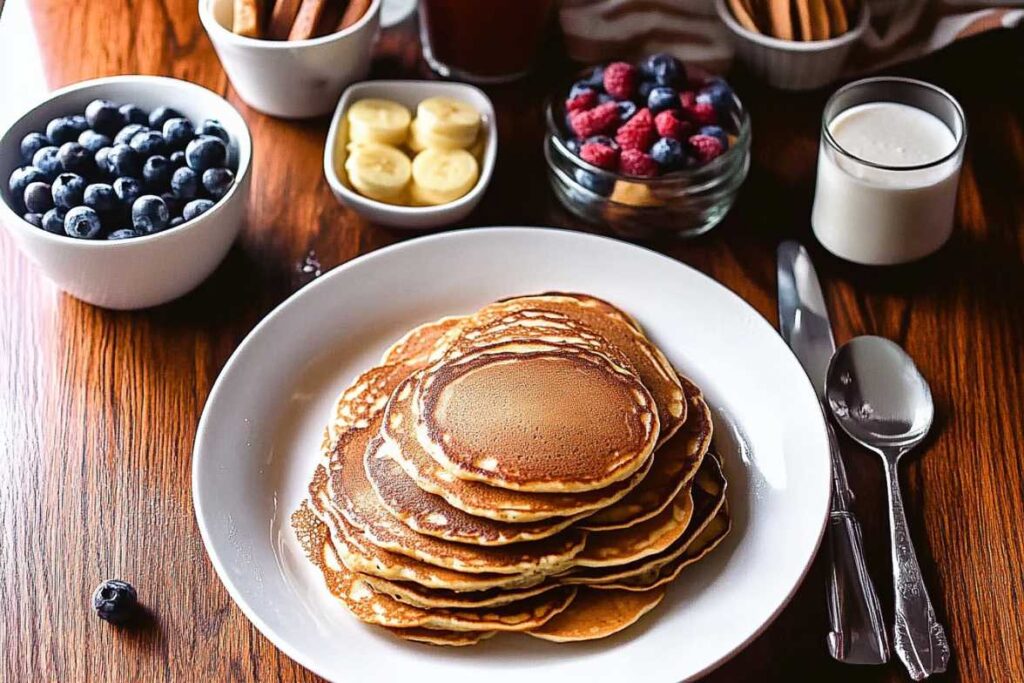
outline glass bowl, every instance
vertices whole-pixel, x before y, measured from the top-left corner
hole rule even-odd
[[[634,239],[650,239],[667,236],[693,237],[709,231],[722,220],[731,207],[749,170],[751,135],[750,119],[740,100],[734,96],[729,149],[719,157],[704,165],[651,178],[626,176],[591,165],[572,152],[563,141],[573,137],[566,125],[566,114],[562,99],[550,98],[547,107],[547,131],[544,144],[550,183],[561,203],[575,215],[587,221],[606,225],[618,235]]]

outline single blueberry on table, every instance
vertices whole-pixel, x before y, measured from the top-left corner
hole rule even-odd
[[[183,149],[195,136],[195,130],[191,121],[185,118],[172,118],[165,122],[162,129],[162,133],[166,144],[169,149]]]
[[[196,135],[209,135],[218,138],[226,144],[229,144],[230,138],[226,130],[218,120],[214,119],[205,119],[196,130]]]
[[[119,199],[112,186],[104,183],[95,183],[88,185],[85,189],[83,199],[85,205],[100,213],[108,212],[113,210],[118,207]]]
[[[129,144],[132,149],[138,154],[144,157],[160,154],[164,151],[164,139],[162,135],[155,131],[150,130],[140,132],[133,136]]]
[[[23,203],[28,212],[42,214],[54,207],[51,190],[51,186],[48,183],[36,181],[29,184],[26,188],[23,197]]]
[[[126,144],[115,144],[111,149],[108,155],[108,171],[116,177],[128,176],[135,177],[141,175],[141,164],[139,156],[133,149]]]
[[[666,171],[678,170],[686,165],[686,155],[685,150],[681,142],[672,138],[663,137],[656,141],[651,148],[650,153],[651,157],[658,165],[661,170]]]
[[[94,163],[95,167],[100,174],[109,174],[110,170],[109,159],[109,155],[112,148],[108,146],[97,150],[94,155]]]
[[[69,142],[64,144],[60,147],[59,154],[61,166],[64,172],[82,175],[87,175],[94,169],[94,155],[77,142]]]
[[[90,129],[84,132],[79,136],[78,141],[80,145],[94,154],[104,147],[109,147],[112,143],[111,138],[106,135],[102,134]]]
[[[202,184],[209,196],[217,201],[224,196],[230,189],[234,181],[234,174],[229,169],[220,167],[208,169],[202,173]]]
[[[162,106],[154,109],[149,115],[149,127],[155,130],[162,130],[164,124],[169,120],[175,118],[183,118],[182,114],[173,108]]]
[[[112,188],[119,201],[126,207],[130,208],[143,192],[142,184],[136,178],[124,176],[114,180]]]
[[[152,155],[144,163],[142,172],[144,181],[151,190],[157,190],[161,191],[169,185],[172,173],[174,169],[170,161],[167,157],[160,155]]]
[[[170,218],[169,211],[164,201],[161,197],[153,195],[142,195],[133,203],[131,211],[132,226],[143,234],[151,234],[167,229]]]
[[[65,214],[61,209],[55,208],[48,211],[43,215],[42,228],[46,231],[55,234],[66,235],[64,228]]]
[[[588,190],[596,194],[603,196],[607,196],[611,194],[615,183],[612,179],[599,176],[583,169],[576,169],[574,172],[574,177],[579,184]]]
[[[31,164],[35,153],[40,149],[51,145],[49,139],[43,134],[39,132],[33,132],[26,135],[22,140],[20,144],[20,152],[24,164]]]
[[[658,86],[651,90],[647,101],[647,105],[653,115],[665,110],[679,107],[679,99],[677,91],[670,87]]]
[[[200,177],[196,172],[187,167],[176,168],[173,174],[170,183],[173,194],[180,199],[187,200],[195,199],[198,195],[200,184]]]
[[[185,154],[183,150],[179,150],[172,153],[169,158],[172,164],[175,168],[179,168],[186,165]]]
[[[13,200],[15,204],[14,209],[19,212],[23,211],[22,201],[27,186],[35,182],[48,182],[52,178],[33,166],[26,166],[15,169],[9,178],[8,186]]]
[[[88,207],[78,206],[69,210],[65,216],[64,225],[65,233],[69,236],[81,239],[93,239],[101,233],[102,226],[100,218],[96,211]]]
[[[125,126],[114,136],[113,141],[116,144],[129,144],[132,138],[137,134],[149,130],[146,125],[132,123]]]
[[[59,145],[76,140],[84,128],[80,131],[71,117],[59,117],[50,121],[47,125],[46,130],[46,134],[53,145]]]
[[[136,589],[130,584],[121,580],[106,580],[97,587],[92,598],[92,606],[100,618],[115,624],[123,623],[136,615],[138,608],[138,599]]]
[[[133,104],[124,104],[119,109],[125,124],[138,124],[144,126],[148,126],[148,116],[146,112],[138,106]]]
[[[672,55],[664,53],[660,53],[649,56],[641,65],[641,72],[646,76],[656,81],[659,85],[677,88],[682,87],[686,81],[686,74],[685,69],[681,62]]]
[[[23,215],[23,219],[35,227],[39,228],[43,228],[43,214],[37,213],[26,213]]]
[[[48,146],[38,150],[34,156],[32,162],[33,166],[38,169],[46,176],[50,179],[54,178],[61,172],[62,168],[60,157],[60,150],[54,146]]]
[[[187,165],[198,173],[214,167],[224,166],[227,156],[227,149],[225,143],[218,138],[207,135],[196,138],[188,143],[185,152]]]
[[[114,134],[125,124],[125,119],[117,104],[105,99],[95,99],[85,107],[85,118],[90,128],[107,135]]]
[[[214,206],[214,202],[207,199],[196,199],[186,204],[182,212],[182,218],[186,221],[192,220],[207,211]]]
[[[699,134],[714,137],[720,141],[724,150],[729,149],[729,139],[727,134],[720,126],[708,125],[709,126],[704,126],[699,129]]]
[[[141,233],[131,228],[123,228],[112,231],[107,237],[107,240],[114,240],[129,239],[141,236]]]
[[[86,183],[82,177],[73,173],[62,173],[52,183],[52,196],[55,206],[67,210],[80,206],[83,202]]]

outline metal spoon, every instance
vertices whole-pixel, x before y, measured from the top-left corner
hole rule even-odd
[[[920,680],[934,673],[945,671],[949,655],[949,648],[943,626],[938,623],[924,584],[904,513],[897,468],[900,458],[924,439],[933,423],[934,407],[929,386],[911,359],[899,345],[881,337],[861,336],[851,340],[838,349],[830,363],[826,385],[826,400],[837,422],[851,438],[882,456],[886,467],[895,593],[895,622],[893,638],[896,651],[914,680]]]

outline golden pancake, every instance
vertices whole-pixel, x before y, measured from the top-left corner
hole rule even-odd
[[[606,637],[623,630],[636,622],[645,614],[656,607],[664,597],[666,588],[658,588],[644,592],[616,591],[600,591],[589,588],[581,588],[576,598],[570,606],[541,626],[528,631],[529,635],[542,639],[557,642],[567,642],[593,640]]]
[[[364,455],[364,465],[367,478],[383,504],[393,515],[415,531],[446,540],[485,546],[497,546],[549,537],[568,527],[577,518],[571,517],[524,523],[503,522],[470,515],[450,505],[441,497],[421,489],[389,455],[388,450],[394,450],[379,437],[372,440]]]
[[[664,511],[648,520],[626,528],[589,534],[585,548],[574,559],[574,565],[585,567],[602,567],[623,565],[664,551],[684,535],[693,512],[693,502],[689,489],[684,489]]]
[[[629,494],[619,501],[599,511],[581,523],[582,528],[594,531],[624,528],[646,520],[660,513],[695,475],[711,442],[713,429],[710,411],[699,389],[685,378],[681,378],[689,405],[687,421],[671,439],[656,450],[651,471]]]
[[[448,332],[462,323],[466,318],[462,316],[453,316],[426,323],[412,329],[385,351],[379,365],[388,365],[398,362],[425,363],[440,339]]]
[[[390,393],[407,377],[420,366],[400,362],[388,365],[376,366],[361,374],[340,396],[335,405],[334,416],[328,428],[330,439],[336,439],[345,430],[352,427],[366,428],[374,417],[384,410]]]
[[[504,588],[481,591],[454,591],[442,589],[431,589],[409,582],[394,581],[370,575],[363,575],[364,579],[376,590],[402,602],[425,609],[440,608],[474,609],[500,606],[530,598],[556,588],[559,584],[553,581],[547,581],[534,586],[523,588]]]
[[[404,427],[418,420],[414,397],[414,378],[409,378],[394,392],[386,410],[382,433],[390,445],[389,454],[415,482],[419,488],[440,496],[452,506],[469,514],[505,522],[527,523],[559,517],[574,516],[600,509],[622,498],[643,479],[652,463],[650,458],[632,477],[599,490],[573,493],[537,493],[502,489],[478,482],[459,479],[449,473],[427,453],[413,433]]]
[[[594,490],[627,478],[642,466],[655,447],[659,431],[657,410],[652,397],[636,376],[609,363],[606,358],[578,347],[528,343],[484,348],[452,361],[429,367],[417,385],[420,415],[415,427],[418,440],[433,458],[458,478],[479,481],[502,488],[538,492],[566,492]]]
[[[555,573],[566,569],[584,546],[586,535],[582,530],[570,529],[545,539],[494,547],[472,546],[427,536],[414,531],[391,514],[381,501],[366,476],[363,464],[363,454],[376,433],[376,427],[380,420],[379,415],[369,429],[350,429],[335,441],[328,481],[331,502],[349,523],[362,531],[369,542],[377,547],[418,559],[426,563],[470,573],[481,572],[507,574]]]
[[[457,631],[416,628],[402,629],[385,627],[390,633],[404,640],[433,645],[458,647],[474,645],[495,635],[498,631]]]

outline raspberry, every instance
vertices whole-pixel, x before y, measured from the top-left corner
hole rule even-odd
[[[588,89],[567,100],[565,106],[568,112],[584,111],[593,107],[597,104],[598,97],[596,92]]]
[[[682,120],[677,112],[669,109],[658,114],[655,118],[655,124],[659,135],[663,137],[674,139],[681,141],[685,140],[692,130],[693,126],[689,121]]]
[[[570,114],[570,125],[577,136],[585,138],[608,131],[618,122],[619,110],[614,102],[608,102],[588,110],[575,112]]]
[[[657,133],[652,116],[648,108],[642,108],[633,117],[619,128],[616,134],[616,140],[623,149],[631,149],[646,151],[657,137]]]
[[[630,99],[636,88],[638,79],[636,68],[631,64],[624,62],[614,62],[605,67],[603,78],[604,89],[609,94],[618,99]]]
[[[705,102],[696,102],[693,107],[684,111],[688,116],[696,125],[700,126],[716,124],[718,119],[716,110],[712,104]]]
[[[616,168],[619,156],[619,150],[608,145],[594,142],[586,142],[581,147],[579,156],[585,161],[597,167],[612,170]]]
[[[619,172],[626,175],[642,177],[652,177],[658,174],[658,166],[651,156],[639,150],[633,149],[625,149],[620,153],[619,164]]]
[[[690,137],[688,141],[688,146],[691,153],[700,163],[706,163],[721,155],[725,149],[720,140],[715,137],[708,135],[699,134]]]

